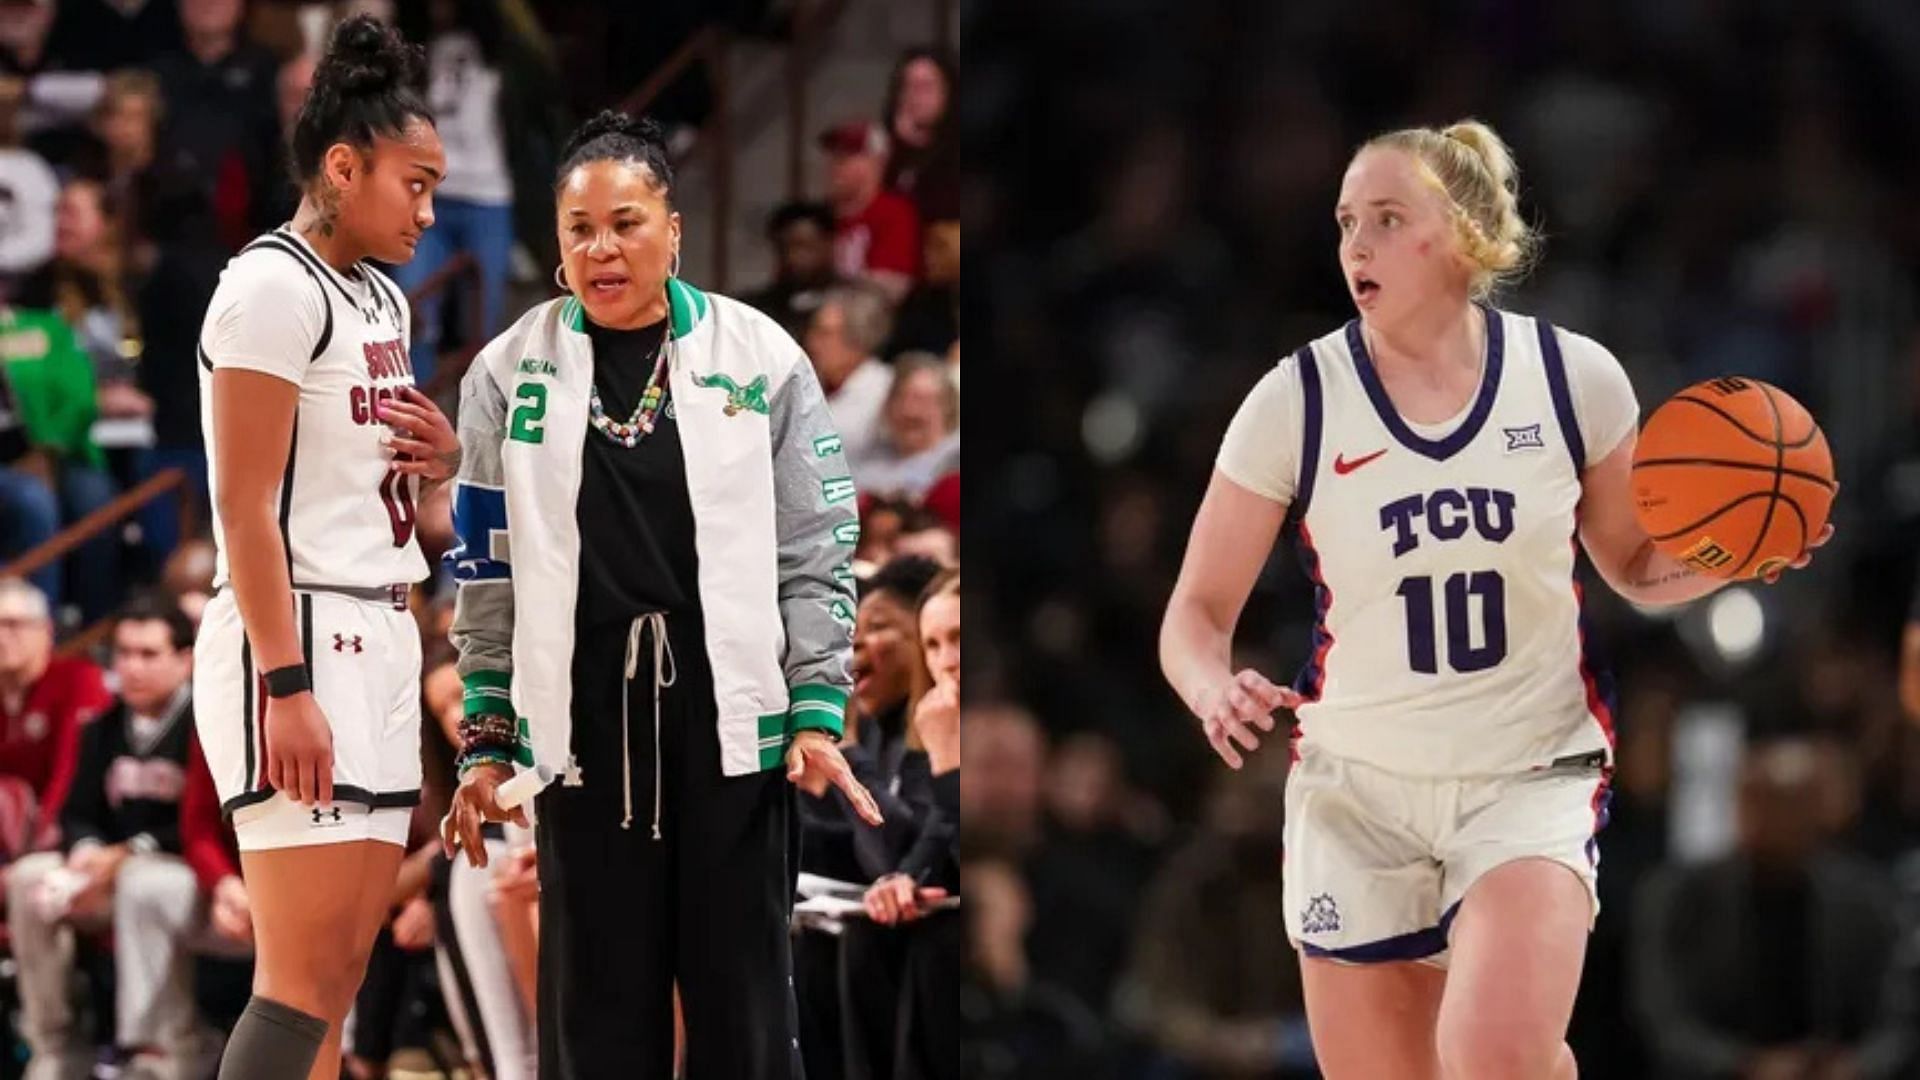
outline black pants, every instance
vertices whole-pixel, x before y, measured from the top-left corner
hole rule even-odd
[[[964,924],[957,912],[937,912],[915,922],[890,927],[850,919],[841,940],[840,1002],[846,1080],[946,1080],[957,1077],[960,1051],[959,985],[964,949]]]
[[[959,911],[936,912],[906,927],[907,949],[899,1023],[895,1074],[896,1080],[958,1080],[960,1057],[959,987],[965,949],[965,925]]]
[[[808,1075],[819,1080],[841,1080],[848,1075],[844,1063],[839,979],[840,965],[840,944],[838,939],[819,930],[805,930],[794,936],[793,945],[801,1048]]]
[[[652,641],[643,641],[638,672],[629,685],[623,677],[627,632],[624,624],[578,635],[574,660],[574,748],[584,785],[553,784],[537,799],[541,944],[539,960],[539,1055],[541,1080],[666,1080],[673,1075],[673,986],[679,986],[686,1029],[687,1080],[802,1080],[788,931],[792,891],[787,860],[791,794],[781,769],[728,779],[721,772],[712,680],[700,627],[690,617],[668,620],[677,679],[662,691],[660,751],[663,768],[662,839],[652,840],[654,761]],[[624,829],[620,694],[629,694],[632,824]]]
[[[847,1080],[897,1080],[895,1069],[900,1037],[899,1018],[905,972],[907,938],[900,928],[875,924],[861,918],[848,919],[840,940],[841,950],[839,975],[843,1052]]]

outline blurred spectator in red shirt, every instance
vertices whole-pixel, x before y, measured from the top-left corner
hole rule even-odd
[[[869,120],[849,120],[824,131],[818,141],[828,156],[828,195],[836,218],[835,264],[842,277],[867,279],[884,291],[891,302],[897,303],[907,294],[920,271],[921,251],[920,216],[910,199],[884,186],[890,141],[882,128]]]
[[[53,625],[45,596],[32,586],[16,579],[0,580],[0,764],[0,848],[8,862],[30,850],[49,847],[58,842],[58,820],[74,772],[80,728],[112,703],[100,670],[86,659],[53,657]],[[16,787],[23,784],[32,794],[27,796]]]

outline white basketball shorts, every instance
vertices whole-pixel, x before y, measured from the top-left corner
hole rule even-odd
[[[331,728],[333,743],[333,803],[301,806],[273,789],[266,779],[266,698],[264,686],[230,588],[221,590],[207,605],[195,648],[194,699],[197,731],[224,810],[231,817],[242,851],[375,839],[405,847],[412,808],[419,802],[421,781],[421,654],[418,626],[410,614],[393,606],[325,592],[295,592],[296,625],[309,666],[314,696]]]
[[[1321,752],[1308,752],[1292,765],[1285,798],[1283,894],[1288,938],[1306,955],[1357,963],[1420,960],[1444,966],[1451,922],[1463,897],[1478,878],[1504,863],[1535,856],[1565,865],[1585,882],[1597,918],[1598,831],[1604,824],[1608,793],[1606,774],[1595,764],[1566,765],[1503,776],[1463,778],[1413,778]]]

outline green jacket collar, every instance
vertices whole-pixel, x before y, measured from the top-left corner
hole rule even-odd
[[[666,282],[670,313],[670,329],[675,338],[683,337],[690,333],[707,314],[709,302],[705,293],[676,277],[669,277]],[[583,308],[577,298],[569,295],[562,304],[562,324],[577,333],[585,333],[585,317]]]

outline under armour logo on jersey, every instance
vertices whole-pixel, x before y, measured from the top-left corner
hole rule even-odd
[[[1540,422],[1529,425],[1514,427],[1502,427],[1507,439],[1506,452],[1511,453],[1526,450],[1545,449]]]
[[[332,824],[339,824],[343,822],[342,810],[337,806],[323,808],[316,806],[311,811],[313,825]]]
[[[1322,894],[1310,898],[1302,916],[1302,932],[1309,934],[1338,932],[1340,928],[1340,918],[1336,903],[1330,895]]]
[[[364,652],[361,635],[348,636],[335,632],[333,650],[336,652],[343,653],[349,650],[356,654]]]

